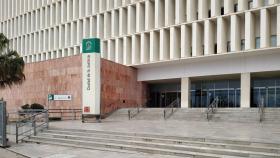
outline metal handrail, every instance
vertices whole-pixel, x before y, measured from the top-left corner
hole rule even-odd
[[[260,109],[258,110],[259,116],[259,120],[261,123],[264,119],[265,111],[264,101],[264,97],[263,99],[262,97],[261,102],[258,107]]]
[[[178,108],[180,104],[180,99],[178,98],[176,98],[173,102],[166,107],[163,112],[163,116],[165,120],[172,116],[175,111],[175,108]],[[170,112],[168,115],[168,111],[170,110]]]
[[[130,120],[138,115],[142,110],[139,108],[142,106],[137,105],[136,109],[135,110],[133,109],[129,109],[128,112],[128,119]]]
[[[207,119],[209,122],[210,118],[211,113],[213,115],[218,107],[219,99],[219,97],[216,97],[211,104],[209,104],[206,111]]]
[[[32,135],[36,136],[37,135],[37,131],[38,129],[42,130],[44,129],[48,129],[49,125],[49,115],[48,110],[44,110],[38,113],[33,114],[32,116],[28,117],[16,122],[16,143],[23,140],[24,139],[31,136]],[[30,128],[26,130],[23,128],[28,128],[28,124],[29,126],[31,123],[31,128]],[[22,129],[21,133],[20,130],[20,129]],[[41,117],[39,117],[39,116],[43,116]]]

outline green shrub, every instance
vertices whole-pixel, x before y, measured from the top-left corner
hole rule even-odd
[[[40,104],[36,103],[34,103],[30,105],[30,109],[41,110],[39,109],[44,109],[44,106]]]

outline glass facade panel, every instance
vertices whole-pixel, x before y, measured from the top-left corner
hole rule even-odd
[[[276,35],[272,35],[271,38],[271,45],[272,47],[276,47],[277,45],[277,36]]]
[[[201,81],[193,82],[191,88],[192,86],[191,95],[191,107],[196,108],[204,108],[208,107],[208,105],[212,103],[216,97],[219,97],[219,104],[218,106],[222,108],[231,108],[240,107],[240,81],[238,80],[217,80],[215,81]]]
[[[266,79],[253,79],[252,82],[252,90],[251,95],[252,93],[251,103],[252,101],[251,107],[258,107],[263,103],[265,107],[280,107],[280,87],[279,83],[280,79],[278,78],[268,78]]]
[[[260,48],[260,37],[256,37],[255,40],[255,45],[256,49]]]

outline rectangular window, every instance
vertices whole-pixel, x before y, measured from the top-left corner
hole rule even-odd
[[[251,9],[253,8],[253,0],[249,0],[248,3],[248,8]]]
[[[245,39],[242,39],[241,42],[241,49],[242,51],[245,50]]]
[[[255,43],[256,49],[259,49],[260,47],[260,37],[256,37],[255,39]]]
[[[231,42],[229,40],[227,43],[227,52],[231,52]]]
[[[238,10],[238,4],[234,4],[234,12],[237,12]]]
[[[276,47],[277,45],[277,36],[275,35],[271,35],[271,47]]]
[[[269,0],[264,0],[264,5],[267,6],[269,5]]]
[[[222,7],[221,10],[221,15],[224,15],[224,7]]]

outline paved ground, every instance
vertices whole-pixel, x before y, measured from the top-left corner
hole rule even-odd
[[[0,157],[3,158],[26,158],[26,157],[15,153],[10,151],[6,149],[0,148]]]

